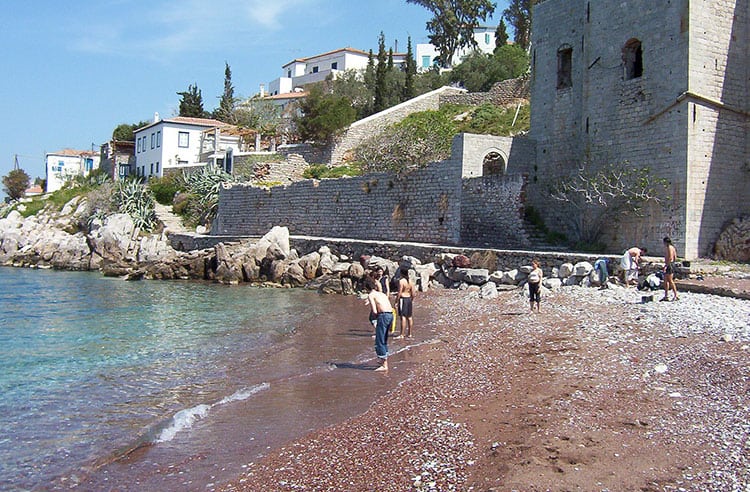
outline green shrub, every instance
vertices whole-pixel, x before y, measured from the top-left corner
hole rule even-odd
[[[224,183],[233,181],[231,176],[218,167],[206,166],[199,170],[191,172],[184,172],[180,180],[180,184],[185,193],[180,193],[173,204],[173,211],[179,214],[188,225],[202,225],[209,226],[216,214],[218,207],[218,198],[220,186]]]
[[[157,220],[154,208],[154,200],[153,196],[146,186],[136,180],[121,180],[116,183],[113,195],[113,202],[119,212],[129,214],[133,220],[136,226],[145,231],[151,231],[156,224]]]
[[[362,175],[362,167],[361,163],[357,162],[346,165],[331,167],[325,164],[313,164],[304,170],[303,177],[307,179],[315,179],[338,178],[346,176],[357,176]]]
[[[163,205],[172,205],[175,195],[182,190],[178,175],[168,175],[161,178],[152,177],[148,182],[148,186],[157,202]]]

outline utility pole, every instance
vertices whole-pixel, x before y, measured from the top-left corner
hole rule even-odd
[[[14,154],[14,170],[18,170],[19,169],[18,154]]]

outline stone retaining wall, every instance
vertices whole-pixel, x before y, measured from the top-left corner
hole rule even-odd
[[[517,78],[498,82],[494,84],[490,90],[486,92],[462,93],[445,93],[440,96],[440,104],[473,105],[480,105],[486,103],[491,103],[500,106],[506,106],[523,102],[528,102],[530,95],[530,79],[528,75]]]

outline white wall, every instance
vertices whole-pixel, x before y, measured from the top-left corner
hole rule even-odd
[[[46,154],[45,162],[47,182],[47,192],[52,192],[60,189],[67,182],[77,176],[84,176],[88,175],[90,171],[99,168],[100,158],[99,154],[86,154],[72,155],[53,153]],[[91,168],[87,169],[86,162],[87,158],[91,160]]]

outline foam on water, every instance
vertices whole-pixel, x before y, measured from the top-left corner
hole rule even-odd
[[[168,442],[174,439],[179,432],[191,428],[197,421],[206,417],[213,408],[234,402],[246,400],[258,392],[271,388],[269,383],[263,383],[253,387],[240,390],[225,398],[213,404],[200,404],[190,408],[182,410],[176,413],[170,420],[167,427],[163,428],[154,442],[157,443]]]

